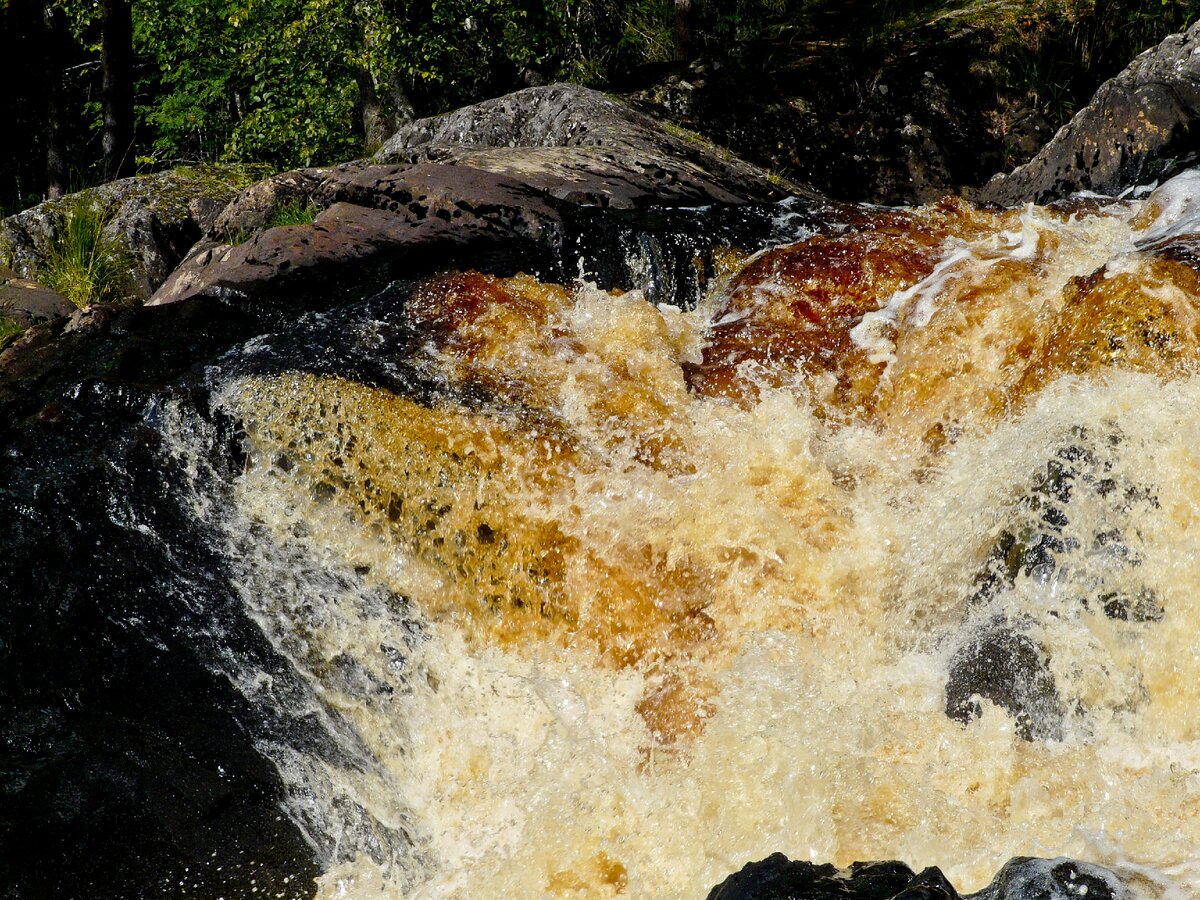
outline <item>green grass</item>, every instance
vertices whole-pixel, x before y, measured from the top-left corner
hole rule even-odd
[[[0,350],[2,350],[23,333],[25,329],[21,325],[15,321],[6,317],[0,316]]]
[[[272,214],[265,226],[269,228],[312,224],[320,210],[311,199],[303,202],[297,201],[280,206]]]
[[[103,236],[106,218],[98,209],[81,200],[69,207],[62,227],[41,268],[40,281],[46,286],[56,291],[81,308],[97,303],[120,299],[123,295],[126,275],[119,254]]]

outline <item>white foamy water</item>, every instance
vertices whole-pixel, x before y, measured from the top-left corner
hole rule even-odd
[[[320,888],[323,898],[542,896],[698,897],[741,865],[774,852],[821,862],[898,858],[916,869],[936,864],[962,892],[981,889],[1011,856],[1069,856],[1110,867],[1148,899],[1200,894],[1200,546],[1200,378],[1190,373],[1187,340],[1144,339],[1157,356],[1072,356],[1074,290],[1107,263],[1109,280],[1143,280],[1103,310],[1137,308],[1137,335],[1192,328],[1188,285],[1135,248],[1191,227],[1191,190],[1172,182],[1144,201],[1065,213],[1028,208],[997,216],[997,232],[948,232],[935,260],[846,328],[879,377],[870,402],[838,409],[803,361],[767,378],[774,360],[749,360],[741,371],[754,390],[734,398],[689,387],[689,367],[704,366],[712,323],[753,317],[719,293],[690,314],[651,306],[638,295],[550,289],[520,279],[428,347],[423,366],[453,388],[483,391],[486,405],[425,405],[338,378],[298,374],[234,380],[219,402],[245,422],[251,451],[228,530],[248,604],[273,641],[306,676],[361,760],[357,768],[280,756],[301,817],[333,863]],[[948,673],[975,635],[999,621],[1037,645],[1058,694],[1029,741],[1013,712],[985,698],[967,723],[946,716]],[[1047,565],[1020,556],[1045,538]]]

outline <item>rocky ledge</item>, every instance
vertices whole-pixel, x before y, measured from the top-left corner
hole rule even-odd
[[[414,123],[395,135],[373,160],[284,173],[248,188],[226,208],[207,235],[150,301],[157,305],[201,295],[237,294],[248,297],[364,287],[435,271],[453,257],[472,256],[476,266],[504,269],[519,259],[519,266],[553,274],[574,219],[587,209],[635,210],[653,205],[681,207],[769,202],[798,194],[816,200],[816,194],[733,157],[701,139],[673,134],[650,118],[598,92],[571,85],[553,85],[524,91]],[[301,203],[319,211],[311,224],[266,228],[279,206]]]

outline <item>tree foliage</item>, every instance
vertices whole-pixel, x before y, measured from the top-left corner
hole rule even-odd
[[[417,115],[432,114],[541,80],[563,78],[603,86],[640,66],[672,59],[673,0],[135,0],[136,49],[144,64],[139,91],[143,131],[150,138],[147,159],[249,159],[284,165],[316,164],[349,158],[362,150],[363,77],[381,94],[401,94]],[[783,9],[783,0],[714,0],[696,3],[696,19],[708,49],[732,47]]]
[[[812,21],[847,23],[874,35],[965,6],[961,0],[887,0],[848,12],[842,0],[132,0],[136,113],[135,154],[142,169],[187,162],[227,160],[265,162],[280,168],[331,163],[363,155],[405,116],[425,116],[541,81],[562,79],[619,90],[641,87],[690,55],[759,78],[772,54],[801,53]],[[0,10],[0,67],[11,90],[0,96],[0,114],[24,142],[12,145],[1,164],[0,206],[30,203],[64,178],[50,174],[52,157],[74,188],[100,179],[102,117],[100,47],[104,0],[4,0]],[[1133,53],[1194,19],[1200,0],[1018,0],[1002,7],[1020,33],[1012,71],[1026,72],[1039,97],[1083,97],[1101,74],[1113,74]],[[977,4],[981,16],[997,16],[991,4]]]

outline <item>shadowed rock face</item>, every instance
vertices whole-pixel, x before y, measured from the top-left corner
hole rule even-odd
[[[1200,24],[1184,33],[1170,36],[1159,45],[1141,55],[1119,75],[1102,85],[1091,101],[1029,162],[1007,175],[996,176],[980,193],[982,201],[1003,204],[1050,201],[1084,189],[1111,195],[1131,186],[1148,183],[1170,171],[1177,160],[1195,153],[1199,146],[1196,121],[1200,108]]]

